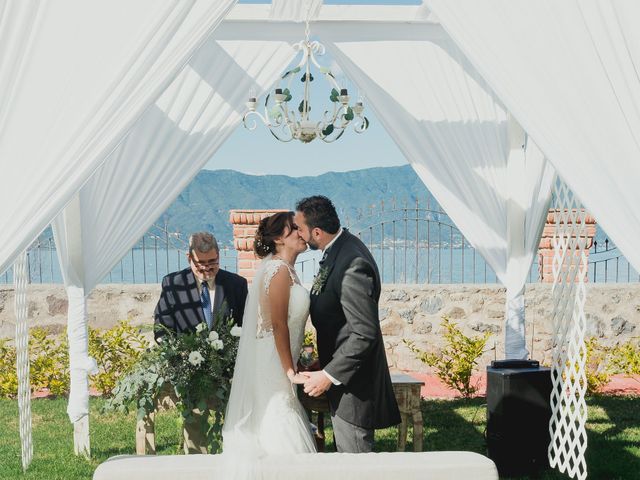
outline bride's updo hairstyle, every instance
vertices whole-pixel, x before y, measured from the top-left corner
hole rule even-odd
[[[280,212],[268,217],[263,218],[260,222],[254,238],[254,251],[259,258],[263,258],[270,254],[276,254],[276,239],[280,238],[284,233],[286,226],[292,232],[294,212]]]

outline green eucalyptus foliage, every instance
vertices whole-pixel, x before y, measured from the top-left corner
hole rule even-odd
[[[178,407],[185,422],[195,421],[194,410],[199,410],[200,427],[209,440],[210,449],[213,453],[221,451],[221,433],[224,413],[230,392],[239,339],[232,317],[223,318],[218,315],[214,323],[220,327],[210,332],[206,324],[200,324],[195,333],[183,333],[178,335],[168,330],[158,345],[145,351],[133,370],[119,381],[113,391],[113,396],[105,405],[105,409],[127,412],[132,409],[136,410],[138,419],[142,419],[156,409],[159,399],[169,391],[176,396]]]

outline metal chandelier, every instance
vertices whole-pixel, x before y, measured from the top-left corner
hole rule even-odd
[[[246,105],[248,109],[243,118],[244,126],[249,130],[255,130],[258,122],[251,116],[256,116],[265,124],[276,139],[283,142],[289,142],[295,138],[306,144],[318,138],[329,144],[340,138],[351,123],[356,133],[363,133],[369,127],[369,120],[363,116],[364,106],[362,99],[358,99],[353,106],[349,105],[350,99],[347,89],[340,87],[330,69],[319,64],[316,59],[316,55],[324,55],[325,47],[317,41],[310,41],[309,21],[306,21],[305,39],[294,45],[294,49],[301,52],[301,59],[297,66],[283,74],[278,86],[273,92],[269,92],[265,98],[263,115],[256,111],[257,99],[252,91]],[[332,86],[329,97],[333,106],[324,111],[322,118],[314,121],[310,116],[311,108],[309,97],[314,77],[311,72],[312,63]],[[288,107],[293,98],[291,92],[291,83],[300,71],[304,72],[300,79],[303,84],[303,97],[297,107],[297,112]]]

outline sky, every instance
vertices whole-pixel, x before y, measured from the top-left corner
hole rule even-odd
[[[408,162],[378,120],[371,109],[367,109],[366,92],[357,92],[365,95],[365,115],[370,121],[370,128],[362,134],[356,134],[351,128],[335,143],[327,144],[317,139],[307,145],[295,140],[288,143],[279,142],[272,136],[267,127],[260,123],[254,131],[249,131],[241,124],[206,165],[209,170],[230,169],[256,175],[279,174],[297,177],[304,176],[315,176],[330,171],[341,172],[374,167],[403,165]],[[312,98],[311,105],[318,104],[316,112],[330,107],[330,102],[324,98],[331,88],[321,75],[313,75],[316,79],[312,84],[314,91],[319,91],[323,100],[317,101]],[[392,4],[415,5],[420,4],[421,0],[404,0],[400,1],[384,0],[325,0],[324,4]],[[341,73],[329,54],[317,58],[321,64],[331,67],[353,95],[357,90]],[[271,3],[270,0],[240,0],[240,3]],[[263,98],[258,98],[258,104],[262,105]],[[305,32],[301,26],[301,40]],[[297,56],[294,62],[300,61]],[[294,101],[298,98],[294,93]]]

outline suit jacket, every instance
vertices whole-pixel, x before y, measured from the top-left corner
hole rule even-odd
[[[383,428],[400,423],[400,415],[391,382],[379,320],[378,303],[381,291],[381,279],[374,259],[364,244],[356,237],[345,230],[329,249],[320,271],[326,279],[319,294],[312,290],[310,312],[313,325],[316,329],[320,363],[323,369],[343,385],[332,385],[327,394],[332,412],[351,424],[366,428]]]
[[[205,321],[200,294],[195,276],[190,268],[169,274],[163,278],[161,295],[154,312],[155,330],[155,336],[156,340],[167,332],[158,326],[163,325],[169,329],[178,333],[195,331],[197,325]],[[223,302],[237,325],[241,326],[243,317],[248,288],[246,279],[236,274],[223,270],[219,270],[215,277],[216,289],[216,294],[214,302],[214,313],[222,308]]]

